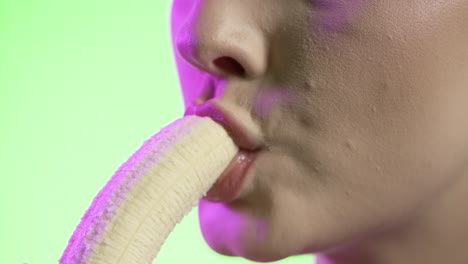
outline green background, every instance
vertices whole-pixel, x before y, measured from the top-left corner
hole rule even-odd
[[[0,219],[0,263],[45,263],[57,263],[74,229],[93,198],[113,173],[141,144],[144,140],[175,119],[183,115],[183,104],[171,47],[169,26],[170,0],[135,0],[131,1],[91,0],[72,1],[60,0],[0,0],[0,153],[1,183],[0,202],[3,210]],[[211,250],[204,241],[198,227],[197,210],[195,209],[178,225],[162,248],[154,263],[254,263],[237,257],[224,257]],[[277,262],[283,264],[313,264],[313,256],[304,255]]]

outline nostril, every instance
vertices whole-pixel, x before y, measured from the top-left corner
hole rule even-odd
[[[244,76],[245,74],[245,70],[243,66],[234,59],[233,58],[224,56],[224,57],[217,58],[213,63],[223,71],[227,72],[229,74],[234,74],[238,76]]]

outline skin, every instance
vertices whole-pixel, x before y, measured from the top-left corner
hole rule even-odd
[[[199,206],[200,227],[205,240],[212,249],[223,255],[238,256],[260,262],[273,261],[299,254],[314,253],[318,264],[396,264],[468,263],[468,127],[468,0],[397,0],[391,1],[371,0],[173,0],[171,26],[175,56],[186,107],[214,103],[237,115],[251,131],[259,131],[265,147],[251,168],[247,187],[240,199],[228,205],[201,200]]]

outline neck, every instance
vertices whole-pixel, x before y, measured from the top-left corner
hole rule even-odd
[[[407,223],[378,236],[326,254],[317,254],[317,264],[404,264],[408,263],[417,264],[439,264],[443,263],[458,264],[468,264],[468,172],[458,178],[426,207],[418,216]]]

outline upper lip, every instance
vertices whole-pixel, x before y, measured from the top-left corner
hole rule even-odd
[[[250,130],[244,122],[243,122],[231,112],[227,111],[217,100],[210,100],[205,103],[188,107],[183,116],[194,115],[202,117],[210,117],[214,121],[223,126],[234,142],[241,149],[249,151],[258,151],[263,145],[260,133]]]

